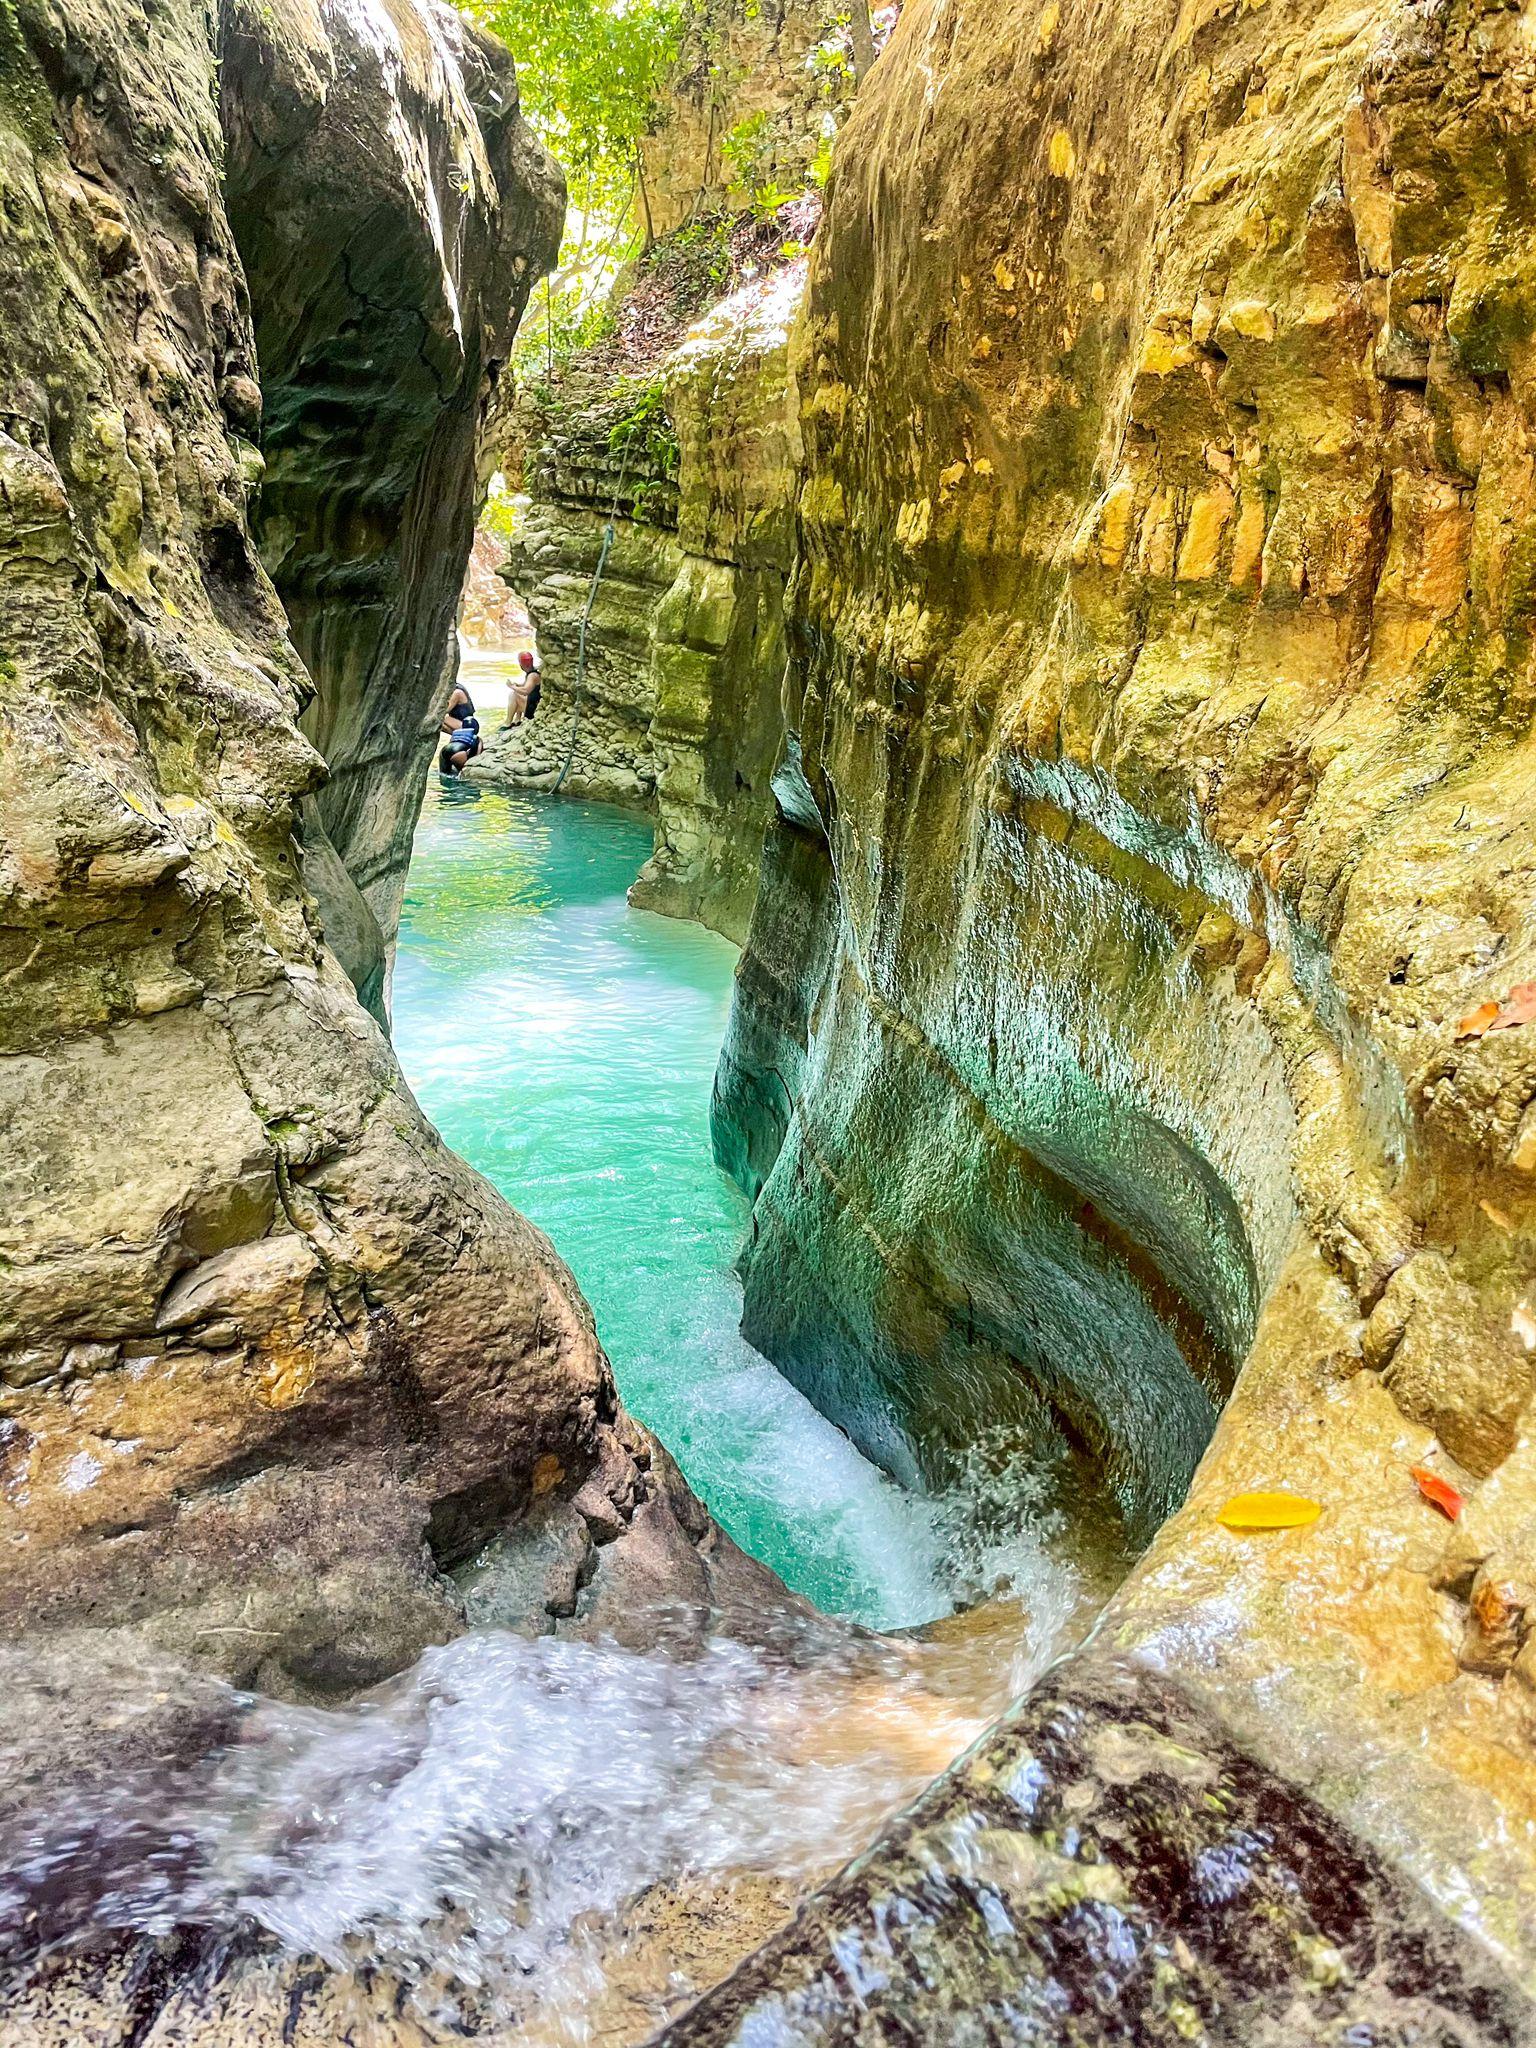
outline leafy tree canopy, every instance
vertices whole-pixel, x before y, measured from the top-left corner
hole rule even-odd
[[[689,0],[459,0],[465,11],[504,40],[515,58],[525,112],[571,177],[573,204],[613,212],[624,206],[632,186],[639,139],[651,121],[659,88],[678,52]]]

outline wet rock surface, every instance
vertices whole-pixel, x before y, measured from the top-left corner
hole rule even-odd
[[[1004,16],[943,0],[912,0],[843,137],[794,356],[806,453],[778,808],[716,1097],[717,1153],[754,1197],[746,1333],[893,1471],[930,1474],[985,1418],[1071,1513],[1154,1543],[1105,1620],[1112,1639],[1211,1695],[1223,1724],[1534,1981],[1532,1726],[1520,1672],[1535,1499],[1530,1486],[1531,1038],[1506,1019],[1535,962],[1527,591],[1516,566],[1529,509],[1526,268],[1493,232],[1534,132],[1529,73],[1511,23],[1473,8],[1199,10],[1045,6]],[[1278,1487],[1322,1504],[1313,1529],[1257,1538],[1221,1526],[1233,1493]],[[818,1990],[829,2038],[855,2037],[860,1990]],[[1462,1538],[1418,1489],[1417,1466],[1467,1499]],[[892,1962],[891,2010],[923,2011],[915,1949]]]
[[[347,527],[332,560],[370,663],[384,641],[411,720],[435,683],[395,630],[441,639],[429,617],[439,582],[450,623],[469,511],[458,495],[482,389],[548,225],[549,175],[520,133],[507,65],[435,9],[225,12],[173,5],[141,17],[86,5],[12,12],[0,26],[4,348],[0,355],[0,753],[0,1122],[0,1469],[7,1537],[0,1612],[45,1662],[69,1630],[58,1703],[9,1754],[48,1799],[115,1742],[112,1668],[134,1650],[286,1697],[335,1698],[375,1681],[464,1626],[448,1570],[542,1503],[574,1500],[597,1550],[581,1599],[636,1612],[675,1568],[694,1640],[739,1584],[770,1609],[776,1584],[723,1542],[647,1435],[624,1418],[588,1311],[549,1245],[436,1138],[332,953],[300,874],[300,814],[326,790],[326,764],[299,726],[314,690],[251,536],[261,362],[223,179],[238,163],[285,254],[273,461],[294,547],[309,516]],[[465,296],[379,317],[369,333],[386,419],[344,374],[360,311],[343,278],[352,234],[419,299],[425,209],[437,185],[482,210],[430,273]],[[283,486],[285,435],[316,432],[310,374],[339,410],[334,460],[304,518]],[[322,280],[312,267],[345,165],[387,133],[405,154],[374,151]],[[361,414],[384,461],[367,535],[346,511]],[[394,579],[402,546],[425,580],[379,610],[362,602],[368,577]],[[394,779],[400,761],[385,747],[368,772]]]
[[[1397,2048],[1431,2040],[1523,2045],[1536,2035],[1536,2008],[1501,1975],[1477,1942],[1453,1929],[1414,1889],[1325,1810],[1236,1748],[1189,1697],[1150,1671],[1092,1652],[1041,1684],[952,1774],[745,1966],[660,2037],[668,2048],[765,2041],[792,2044],[955,2041],[1022,2044],[1328,2043]]]
[[[315,689],[302,724],[331,771],[305,812],[308,874],[335,946],[371,1008],[382,1017],[385,956],[393,940],[414,828],[455,651],[454,628],[473,530],[480,427],[530,288],[555,259],[564,209],[560,176],[521,119],[510,57],[447,6],[316,10],[285,2],[277,7],[231,4],[222,23],[220,112],[226,139],[226,200],[254,311],[265,468],[254,536]]]
[[[1105,1619],[1101,1650],[1072,1662],[673,2038],[1339,2041],[1530,2040],[1536,1918],[1536,1468],[1529,1423],[1536,1038],[1504,1006],[1533,976],[1527,574],[1530,293],[1520,235],[1533,111],[1520,15],[1471,7],[993,10],[912,0],[846,136],[793,366],[806,466],[792,560],[774,493],[742,506],[678,468],[678,527],[643,574],[645,736],[665,823],[669,701],[673,838],[649,885],[731,929],[751,892],[711,849],[719,676],[750,675],[756,721],[783,636],[791,654],[772,834],[716,1105],[719,1151],[755,1197],[748,1331],[892,1470],[935,1478],[982,1435],[1052,1482],[1058,1504],[1151,1545]],[[496,265],[536,254],[550,191],[525,163],[494,54],[409,8],[106,11],[19,3],[0,15],[0,601],[4,1164],[0,1164],[0,1477],[10,1520],[2,1612],[21,1641],[7,1826],[112,1792],[118,1757],[194,1775],[229,1732],[219,1681],[313,1702],[344,1699],[462,1630],[466,1604],[540,1644],[573,1630],[694,1653],[722,1612],[750,1636],[782,1596],[721,1538],[617,1400],[589,1317],[560,1261],[430,1132],[353,985],[378,1005],[409,787],[454,604],[424,514],[467,473],[481,396],[518,291]],[[180,1985],[196,2013],[229,1956],[177,1935],[110,1955],[106,2032],[142,2043]],[[125,1842],[92,1824],[59,1848],[60,1886],[22,1946],[83,1916]],[[245,273],[270,287],[272,388],[261,550],[294,606],[296,647],[252,536],[265,376]],[[1305,1492],[1319,1519],[1269,1536],[1227,1528],[1222,1503],[1251,1487]],[[311,1980],[286,1962],[261,1989],[253,2038],[296,2037]],[[338,207],[379,274],[309,275]],[[771,411],[725,387],[720,475]],[[78,2039],[86,2027],[46,1970],[31,2021]],[[348,427],[354,402],[379,408],[378,502]],[[190,1675],[125,1717],[124,1670]],[[382,83],[409,99],[408,148],[366,97]],[[342,431],[311,477],[298,451],[336,405]],[[1417,1467],[1464,1497],[1454,1527],[1419,1490]],[[340,2031],[350,1987],[324,1982],[315,2026]],[[683,440],[715,460],[713,402]]]

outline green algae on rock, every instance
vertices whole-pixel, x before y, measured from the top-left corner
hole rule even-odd
[[[382,636],[399,660],[404,723],[423,718],[470,538],[466,506],[432,500],[462,483],[482,394],[539,253],[552,176],[519,133],[510,71],[454,26],[407,5],[208,11],[180,0],[128,21],[89,0],[62,10],[25,3],[12,13],[0,86],[5,343],[0,355],[0,784],[7,830],[0,862],[0,1108],[7,1136],[0,1201],[0,1446],[10,1538],[1,1600],[12,1629],[47,1634],[85,1621],[246,1684],[332,1697],[378,1678],[463,1625],[443,1570],[541,1500],[588,1490],[610,1535],[600,1570],[617,1579],[633,1553],[647,1585],[712,1532],[657,1450],[621,1413],[588,1310],[550,1246],[440,1143],[329,948],[300,874],[298,826],[327,772],[298,720],[315,693],[250,535],[260,365],[225,180],[261,174],[281,241],[258,247],[250,278],[311,318],[315,358],[281,342],[276,506],[288,503],[293,547],[315,546],[357,593],[404,547],[410,603],[316,631],[324,716],[370,728],[372,773],[406,813],[411,795],[390,715],[361,709]],[[367,387],[348,382],[365,262],[422,280],[424,224],[474,206],[461,243],[432,257],[434,371],[423,370],[421,318],[378,315]],[[281,487],[283,433],[335,413],[336,455],[308,512]],[[372,504],[358,506],[357,414],[373,394],[395,437]],[[340,216],[333,183],[368,134],[416,140],[370,158],[369,203]],[[773,1586],[726,1547],[711,1550],[705,1577],[740,1566],[770,1607]],[[72,1681],[110,1711],[82,1646]],[[317,142],[316,115],[335,98],[339,118]],[[60,1769],[78,1748],[59,1716]]]
[[[656,851],[633,891],[636,903],[673,915],[696,918],[740,943],[757,893],[761,840],[773,808],[769,785],[781,734],[780,693],[784,669],[783,599],[791,562],[798,429],[788,370],[788,333],[803,273],[793,265],[712,308],[651,374],[652,404],[624,384],[562,420],[539,454],[533,499],[520,518],[504,574],[530,607],[545,664],[544,699],[535,723],[504,732],[471,776],[512,786],[548,786],[564,769],[569,792],[644,805],[656,814]],[[582,625],[590,601],[585,684],[577,690]],[[677,438],[656,437],[649,424],[658,410]],[[604,528],[616,513],[614,538],[604,558]]]
[[[805,448],[778,806],[716,1099],[718,1152],[757,1201],[746,1263],[749,1334],[896,1471],[922,1470],[985,1417],[1004,1419],[1071,1513],[1116,1510],[1139,1541],[1190,1491],[1105,1618],[1114,1639],[1194,1687],[1267,1768],[1302,1784],[1536,1983],[1536,1793],[1530,1696],[1509,1657],[1527,1621],[1468,1630],[1473,1569],[1528,1583],[1535,1524],[1524,1313],[1536,1216],[1536,1038],[1457,1041],[1458,1019],[1532,975],[1536,870],[1530,804],[1528,269],[1501,232],[1536,126],[1515,17],[1466,8],[1044,6],[1007,12],[912,0],[842,139],[794,353]],[[1278,1485],[1324,1502],[1313,1532],[1243,1540],[1215,1522],[1228,1494]],[[1447,1531],[1406,1476],[1429,1456],[1480,1504],[1475,1539]]]

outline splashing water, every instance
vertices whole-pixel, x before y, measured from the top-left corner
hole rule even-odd
[[[978,1445],[966,1481],[942,1501],[907,1495],[875,1467],[739,1337],[740,1291],[732,1272],[746,1206],[709,1159],[706,1102],[729,997],[733,950],[707,933],[629,909],[624,895],[650,844],[645,828],[619,811],[457,789],[430,800],[419,834],[394,983],[395,1034],[407,1073],[446,1137],[552,1234],[592,1302],[626,1399],[679,1457],[693,1484],[735,1537],[832,1616],[923,1635],[877,1640],[852,1627],[809,1633],[794,1658],[717,1640],[692,1660],[480,1628],[426,1654],[412,1670],[345,1708],[324,1710],[224,1695],[214,1747],[188,1772],[146,1768],[78,1798],[62,1789],[30,1831],[9,1842],[0,1931],[25,1929],[35,1902],[84,1883],[97,1926],[154,1933],[193,1927],[262,1936],[289,1957],[320,1957],[366,2003],[379,1981],[403,1984],[430,2039],[513,2026],[520,2044],[637,2040],[761,1940],[802,1891],[871,1841],[883,1820],[943,1770],[1087,1623],[1092,1589],[1049,1548],[1047,1526],[997,1447]],[[167,1698],[159,1676],[126,1671],[112,1696],[119,1723],[139,1688],[149,1727]]]
[[[596,1977],[580,1936],[598,1934],[649,1886],[759,1877],[805,1882],[825,1874],[978,1734],[1001,1701],[964,1700],[928,1683],[933,1655],[825,1657],[812,1668],[789,1668],[740,1645],[718,1641],[690,1664],[598,1646],[480,1632],[430,1653],[380,1700],[339,1713],[265,1707],[227,1763],[210,1803],[248,1817],[214,1846],[208,1865],[209,1903],[250,1917],[292,1949],[344,1966],[365,1958],[417,1982],[433,1977],[482,1994],[494,2013],[589,1995]]]
[[[649,827],[617,809],[450,785],[433,790],[417,833],[393,986],[394,1041],[414,1090],[447,1139],[553,1238],[593,1306],[626,1403],[667,1445],[702,1498],[737,1541],[825,1611],[883,1630],[924,1624],[983,1592],[997,1576],[1034,1582],[1053,1572],[1030,1525],[1021,1522],[1015,1546],[985,1557],[962,1537],[963,1501],[928,1502],[898,1488],[740,1336],[741,1290],[732,1268],[747,1222],[747,1203],[712,1163],[707,1122],[710,1090],[729,1005],[736,949],[701,928],[630,908],[625,893],[651,849]]]
[[[719,1976],[970,1743],[1042,1665],[1072,1621],[1066,1604],[1032,1614],[997,1601],[984,1626],[947,1639],[877,1641],[852,1631],[819,1637],[799,1662],[722,1640],[687,1662],[595,1644],[480,1630],[426,1653],[409,1672],[341,1710],[228,1697],[236,1717],[223,1746],[187,1776],[129,1772],[106,1801],[60,1795],[38,1833],[11,1842],[0,1890],[0,1951],[64,1871],[114,1851],[92,1902],[96,1927],[163,1935],[190,1928],[260,1940],[293,1958],[319,1958],[366,2003],[382,1971],[386,2004],[401,1985],[431,2037],[515,2026],[518,2040],[575,2045],[614,2037],[613,2005],[627,1973],[649,1989],[619,1996],[618,2036],[638,2040],[669,2009]],[[689,1906],[710,1932],[690,1979],[634,1908],[662,1897]],[[122,1673],[114,1711],[166,1701],[159,1674]],[[239,1976],[196,1996],[246,1998]],[[739,1921],[742,1895],[770,1917]]]

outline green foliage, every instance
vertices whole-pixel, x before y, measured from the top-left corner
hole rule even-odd
[[[721,155],[730,190],[745,197],[755,218],[765,221],[774,217],[782,208],[802,195],[781,185],[773,174],[776,167],[777,137],[769,111],[758,110],[733,126],[722,138]]]
[[[845,41],[840,38],[828,38],[818,45],[811,54],[810,68],[823,82],[824,88],[831,90],[836,82],[851,79],[853,71],[852,57]]]
[[[573,195],[584,209],[616,210],[627,198],[640,139],[652,120],[659,87],[678,55],[688,0],[461,0],[464,11],[496,33],[509,47],[516,63],[524,110],[572,177]]]
[[[622,410],[610,428],[608,439],[609,452],[623,461],[633,476],[675,477],[681,457],[675,431],[666,404],[665,385],[657,378],[639,385],[627,380],[614,394]]]
[[[491,480],[479,522],[481,528],[491,533],[505,545],[510,545],[517,529],[518,519],[516,500],[504,477],[499,472]]]
[[[770,115],[766,109],[759,109],[730,128],[721,139],[721,156],[732,190],[750,191],[765,178],[770,161],[772,142]]]
[[[730,287],[733,273],[731,246],[733,219],[729,213],[705,213],[694,216],[648,252],[642,265],[644,276],[658,280],[679,305],[690,312],[699,310]]]

